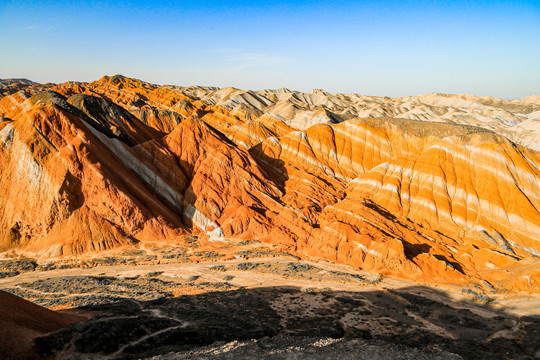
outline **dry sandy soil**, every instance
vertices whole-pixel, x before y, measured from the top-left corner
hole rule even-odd
[[[42,306],[89,319],[48,333],[35,334],[34,353],[41,358],[70,359],[74,358],[89,359],[187,359],[194,358],[227,359],[262,357],[276,359],[307,358],[426,359],[476,359],[480,358],[531,359],[540,356],[540,298],[528,296],[505,296],[500,294],[460,293],[458,289],[428,287],[396,279],[355,271],[350,267],[323,262],[310,262],[275,257],[192,263],[141,265],[118,265],[22,272],[18,275],[0,279],[0,289],[30,300]]]

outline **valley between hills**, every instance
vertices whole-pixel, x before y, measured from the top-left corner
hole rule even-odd
[[[159,85],[118,75],[91,82],[40,84],[24,79],[0,80],[0,349],[8,358],[65,359],[303,358],[430,359],[534,359],[540,352],[540,95],[513,100],[469,95],[431,94],[398,98],[328,93],[320,89],[306,93],[285,89],[256,91],[214,87]]]

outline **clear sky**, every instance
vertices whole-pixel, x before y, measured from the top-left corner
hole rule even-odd
[[[19,1],[1,0],[0,5],[0,78],[23,77],[39,82],[94,81],[105,75],[121,74],[159,84],[231,86],[246,89],[278,88],[283,87],[305,91],[320,87],[331,92],[353,92],[370,95],[402,96],[433,92],[466,93],[513,98],[540,94],[540,0],[522,1],[287,1],[280,0],[262,1]]]

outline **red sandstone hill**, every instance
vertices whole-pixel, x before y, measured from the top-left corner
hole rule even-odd
[[[31,358],[31,354],[32,340],[36,337],[56,330],[78,321],[84,320],[85,318],[75,315],[52,311],[32,303],[16,296],[0,290],[0,353],[3,359],[12,359]]]
[[[181,243],[185,234],[195,234],[218,245],[238,239],[255,239],[276,244],[299,256],[318,258],[357,266],[367,270],[410,279],[442,283],[487,282],[503,290],[540,292],[540,155],[535,144],[540,143],[535,132],[540,106],[533,98],[516,101],[460,95],[434,94],[396,99],[327,93],[319,90],[308,93],[279,90],[248,91],[197,87],[159,86],[120,76],[106,77],[91,83],[23,84],[6,91],[0,102],[0,250],[18,249],[45,257],[70,256],[160,240]]]

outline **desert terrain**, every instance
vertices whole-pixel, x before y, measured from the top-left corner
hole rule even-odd
[[[533,358],[538,355],[540,320],[537,310],[540,305],[540,298],[526,295],[480,297],[478,293],[455,289],[420,285],[399,279],[379,276],[327,262],[309,262],[280,257],[173,263],[118,264],[78,267],[66,264],[49,265],[50,269],[21,271],[19,275],[0,279],[0,289],[52,310],[67,324],[26,334],[33,340],[18,345],[19,352],[40,358],[69,359],[187,359],[198,358],[221,359],[264,357],[279,359],[302,358],[326,359],[338,355],[343,358],[460,359],[497,358]],[[50,320],[35,318],[43,326],[50,326]],[[45,308],[27,310],[32,314]]]
[[[540,357],[540,100],[534,95],[515,100],[467,95],[430,94],[397,98],[331,93],[316,89],[310,92],[162,85],[117,75],[93,81],[40,84],[24,79],[0,79],[0,293],[1,353],[11,359],[104,359],[275,358],[531,359]]]

